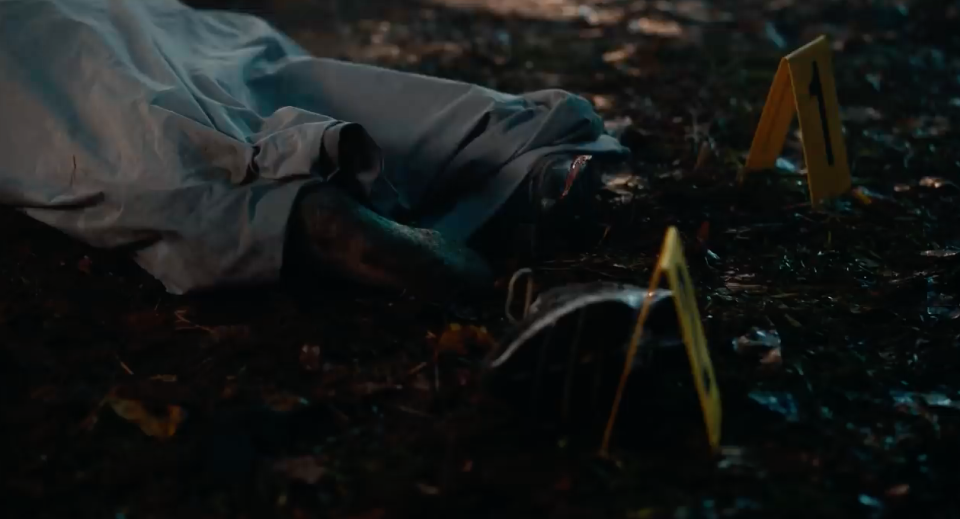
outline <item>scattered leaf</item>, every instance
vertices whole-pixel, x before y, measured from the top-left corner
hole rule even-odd
[[[137,425],[147,435],[162,440],[169,439],[175,435],[179,426],[186,417],[186,412],[182,407],[175,405],[166,405],[155,411],[148,410],[146,406],[140,401],[122,398],[112,392],[105,400],[106,404],[110,406],[117,415],[126,420]]]
[[[953,182],[942,178],[936,177],[932,177],[929,176],[921,178],[918,184],[922,187],[927,187],[937,189],[945,187],[956,187],[956,184]]]
[[[754,327],[745,334],[733,340],[733,347],[734,351],[741,355],[750,356],[757,359],[761,364],[768,365],[778,365],[782,363],[781,344],[780,336],[776,330],[764,330]]]
[[[451,352],[461,355],[466,355],[471,348],[483,351],[487,351],[496,346],[496,342],[485,327],[472,325],[463,326],[457,323],[451,323],[441,334],[438,339],[432,334],[427,336],[429,342],[433,343],[435,355],[444,352]]]

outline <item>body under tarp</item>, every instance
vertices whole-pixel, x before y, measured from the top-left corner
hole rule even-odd
[[[602,121],[585,99],[557,89],[512,96],[475,85],[315,57],[262,20],[245,14],[195,10],[173,0],[0,0],[0,201],[95,247],[125,249],[172,293],[273,281],[279,278],[289,215],[298,193],[308,184],[328,181],[340,171],[350,171],[361,194],[381,214],[433,229],[454,240],[466,240],[503,204],[537,159],[552,153],[625,155],[627,151],[603,132]]]

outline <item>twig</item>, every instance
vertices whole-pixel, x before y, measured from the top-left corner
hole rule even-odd
[[[421,362],[421,363],[410,369],[405,375],[405,377],[409,377],[414,375],[418,373],[424,369],[427,365],[427,362]]]
[[[398,410],[412,415],[424,418],[434,418],[434,416],[424,412],[402,405],[394,405],[393,407]]]
[[[129,375],[134,375],[134,372],[119,358],[120,357],[115,355],[116,360],[117,360],[124,371]]]

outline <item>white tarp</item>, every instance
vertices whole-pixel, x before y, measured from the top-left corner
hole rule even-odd
[[[288,217],[297,194],[308,183],[324,181],[346,161],[359,165],[357,178],[375,208],[392,218],[401,212],[415,224],[436,229],[454,239],[465,240],[502,204],[538,157],[560,151],[595,154],[626,154],[626,150],[603,132],[602,121],[586,100],[563,91],[549,90],[514,96],[473,85],[310,56],[297,44],[258,18],[234,13],[193,10],[174,0],[0,0],[0,204],[10,205],[93,246],[130,250],[137,262],[174,293],[231,285],[274,281],[279,276]]]

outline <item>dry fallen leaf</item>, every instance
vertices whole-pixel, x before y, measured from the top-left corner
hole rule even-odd
[[[186,412],[182,407],[175,405],[167,405],[163,407],[163,413],[159,414],[148,410],[141,401],[121,398],[112,393],[105,398],[104,403],[110,406],[118,416],[139,426],[142,431],[149,436],[162,440],[168,439],[174,435],[186,416]]]
[[[428,334],[427,339],[432,345],[436,354],[446,351],[450,351],[460,355],[465,355],[470,347],[486,350],[493,348],[496,344],[495,340],[490,334],[486,328],[472,325],[464,326],[457,323],[452,323],[441,334],[438,339],[434,334]]]
[[[627,44],[615,50],[607,52],[602,55],[602,58],[605,63],[616,63],[624,61],[633,55],[636,51],[636,45],[632,44]]]

